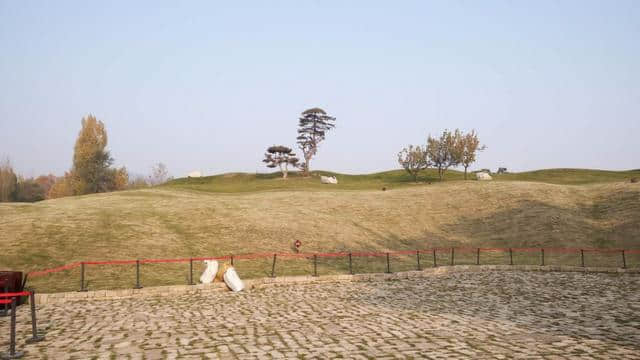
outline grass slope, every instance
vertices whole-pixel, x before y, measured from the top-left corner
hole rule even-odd
[[[393,170],[379,173],[360,175],[351,175],[322,171],[314,171],[311,177],[304,178],[297,172],[290,173],[287,180],[282,179],[280,172],[264,174],[233,173],[197,178],[183,178],[174,180],[163,186],[167,188],[211,192],[230,193],[277,190],[379,190],[383,187],[390,189],[415,186],[416,184],[404,170]],[[555,184],[577,185],[582,184],[627,181],[634,177],[640,177],[640,170],[626,171],[611,171],[580,169],[549,169],[536,171],[493,175],[495,180],[502,181],[528,181]],[[436,169],[429,169],[421,173],[417,183],[434,183],[439,182]],[[464,180],[464,176],[462,172],[454,170],[447,170],[444,181]],[[331,186],[320,183],[318,179],[319,175],[336,176],[340,183]],[[469,179],[475,179],[475,174],[468,174]]]
[[[223,176],[175,181],[165,187],[58,199],[32,204],[0,204],[0,268],[34,270],[84,260],[191,257],[260,252],[291,252],[294,240],[301,239],[304,252],[414,249],[434,246],[527,247],[640,247],[640,184],[625,182],[571,186],[519,181],[478,182],[474,181],[435,182],[430,185],[409,185],[393,179],[403,177],[398,171],[362,176],[339,176],[342,186],[317,185],[318,179],[292,179],[285,181],[266,176],[263,184],[253,175]],[[130,286],[133,274],[131,266],[105,269],[89,268],[90,288]],[[145,264],[144,284],[184,283],[185,264],[167,266]],[[78,276],[74,271],[34,280],[43,291],[76,289]],[[267,259],[265,263],[237,264],[242,276],[267,276],[271,266]],[[310,271],[310,261],[278,263],[294,273]],[[324,262],[318,265],[321,271],[345,271],[346,262],[340,258],[337,263]],[[243,184],[255,190],[276,190],[285,183],[287,190],[249,192],[242,189]],[[383,192],[378,188],[386,184],[401,184]],[[363,271],[380,265],[360,263]],[[299,191],[303,189],[323,189],[323,191]],[[365,188],[376,190],[345,191]],[[215,193],[224,189],[230,194]]]

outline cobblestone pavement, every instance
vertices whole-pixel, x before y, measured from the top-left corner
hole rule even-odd
[[[46,331],[46,341],[37,344],[25,345],[30,330],[27,307],[19,310],[19,349],[27,351],[27,358],[63,359],[114,358],[152,359],[173,358],[260,358],[283,357],[316,358],[499,358],[554,359],[575,358],[640,359],[640,275],[484,271],[455,273],[413,279],[386,281],[316,283],[292,285],[270,285],[240,293],[222,292],[200,292],[195,295],[184,294],[173,297],[154,297],[93,301],[77,301],[61,305],[42,305],[39,309],[40,324]],[[7,347],[8,319],[1,318],[2,351]]]

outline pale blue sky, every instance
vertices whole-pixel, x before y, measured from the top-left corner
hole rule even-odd
[[[91,112],[106,123],[110,149],[118,165],[126,165],[133,173],[147,173],[154,162],[165,162],[175,177],[197,169],[207,174],[234,171],[268,171],[260,161],[266,147],[273,144],[295,145],[297,118],[302,110],[318,105],[337,117],[337,128],[328,135],[311,167],[355,174],[397,168],[396,154],[404,145],[425,143],[427,133],[437,134],[445,128],[477,129],[488,149],[480,155],[476,168],[505,166],[512,170],[563,167],[622,169],[640,168],[640,1],[306,1],[215,2],[21,1],[0,0],[0,155],[9,156],[18,171],[28,176],[51,172],[60,175],[71,166],[73,144],[83,116]]]

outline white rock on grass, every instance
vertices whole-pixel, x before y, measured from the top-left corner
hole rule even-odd
[[[334,176],[331,177],[321,176],[321,183],[326,184],[338,184],[337,178]]]
[[[488,173],[484,172],[479,172],[475,174],[477,175],[476,176],[477,180],[484,181],[488,181],[492,180],[492,178]]]

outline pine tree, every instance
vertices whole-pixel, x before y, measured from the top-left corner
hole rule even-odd
[[[285,146],[279,145],[277,146],[275,145],[268,148],[265,154],[265,159],[263,159],[263,162],[267,163],[267,167],[272,168],[279,167],[284,179],[286,179],[288,174],[288,165],[297,166],[299,161],[299,160],[292,151],[292,149]]]
[[[305,176],[309,176],[309,167],[312,157],[316,155],[318,149],[319,143],[324,140],[327,132],[335,127],[334,121],[337,119],[328,115],[323,109],[317,108],[313,108],[303,111],[299,119],[297,143],[302,151],[304,158],[304,162],[302,165],[302,169]]]

